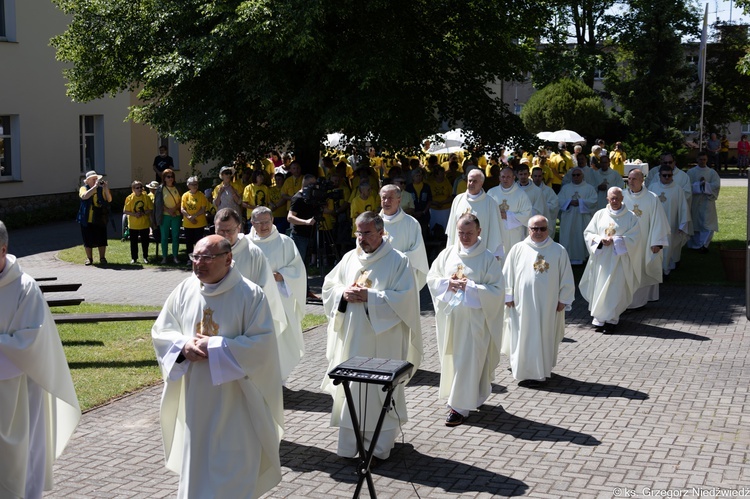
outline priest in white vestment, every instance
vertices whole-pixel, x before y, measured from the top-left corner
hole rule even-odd
[[[480,244],[481,227],[477,217],[471,214],[464,214],[459,218],[457,232],[458,243],[443,250],[432,264],[428,277],[428,284],[435,310],[438,350],[441,367],[439,399],[447,399],[449,411],[445,421],[446,426],[457,426],[463,423],[471,411],[479,408],[491,394],[495,370],[499,362],[502,333],[503,311],[499,304],[504,292],[501,262]]]
[[[545,209],[543,214],[550,222],[550,226],[555,226],[558,218],[559,208],[559,199],[553,189],[544,183],[544,175],[542,167],[534,167],[531,171],[532,182],[541,190],[543,199],[545,204]]]
[[[567,251],[572,265],[582,265],[588,257],[589,253],[583,235],[584,230],[597,210],[598,196],[594,187],[584,181],[583,171],[578,167],[574,167],[571,173],[572,182],[563,185],[557,196],[560,208],[560,222],[559,241]]]
[[[663,153],[660,157],[660,167],[667,167],[671,170],[672,176],[672,183],[681,188],[688,206],[688,212],[690,213],[692,198],[692,187],[690,177],[681,168],[677,167],[674,157],[671,153]],[[660,168],[654,168],[650,170],[646,180],[646,185],[648,189],[654,183],[659,183],[661,176]],[[688,242],[685,238],[679,248],[673,247],[671,257],[675,264],[675,268],[679,268],[681,257],[681,249]],[[688,239],[693,234],[692,221],[689,219],[687,229]]]
[[[649,190],[655,194],[661,203],[666,215],[670,229],[669,244],[663,248],[662,271],[666,280],[671,271],[675,269],[679,254],[688,237],[687,231],[690,221],[690,212],[682,189],[673,182],[673,169],[666,166],[660,166],[660,180],[651,184]]]
[[[409,260],[404,254],[394,249],[385,238],[383,221],[376,213],[368,211],[359,215],[356,220],[357,247],[347,253],[325,278],[322,290],[324,309],[329,322],[326,354],[329,372],[343,362],[355,356],[402,360],[412,363],[416,373],[423,355],[419,309],[419,298]],[[358,454],[353,426],[342,385],[335,385],[326,374],[320,387],[334,398],[330,424],[339,428],[338,456],[353,457]],[[386,395],[379,387],[354,382],[351,387],[354,399],[362,402],[365,414],[358,413],[357,418],[360,422],[366,448],[370,448],[376,424]],[[408,420],[403,383],[393,393],[394,410],[388,411],[373,456],[387,460],[394,445],[400,426]]]
[[[504,264],[506,317],[504,334],[510,337],[510,364],[514,379],[532,386],[546,382],[557,362],[559,344],[563,341],[565,329],[565,311],[570,309],[575,297],[575,285],[569,257],[564,247],[553,240],[549,233],[549,222],[544,216],[533,216],[529,222],[530,236],[512,248]]]
[[[285,313],[287,327],[277,336],[282,380],[285,381],[304,355],[304,342],[301,322],[305,314],[307,275],[306,270],[294,241],[285,235],[279,233],[273,223],[273,214],[268,207],[256,207],[251,214],[252,228],[249,235],[249,240],[259,247],[268,260],[280,297]]]
[[[686,172],[690,180],[692,191],[691,216],[693,233],[687,243],[689,248],[698,250],[703,253],[707,253],[709,245],[715,232],[719,231],[716,203],[720,190],[721,180],[717,172],[713,169],[707,166],[707,155],[706,151],[701,151],[697,158],[697,165]]]
[[[523,240],[526,234],[526,226],[531,215],[532,207],[528,195],[515,184],[515,176],[511,167],[504,167],[500,174],[500,185],[489,190],[487,194],[497,202],[500,214],[500,229],[504,252],[504,256],[508,254],[513,245]]]
[[[593,318],[592,322],[597,332],[610,333],[615,331],[621,314],[632,301],[633,294],[638,287],[641,270],[641,261],[637,258],[639,245],[642,244],[638,219],[622,202],[623,198],[622,189],[613,186],[608,193],[608,206],[596,213],[584,231],[584,235],[590,256],[579,285],[580,292],[589,305],[589,311]]]
[[[239,213],[232,209],[226,208],[218,211],[214,218],[215,233],[226,238],[232,246],[232,253],[234,261],[234,266],[243,276],[259,286],[267,296],[272,315],[277,336],[281,334],[288,326],[285,312],[279,292],[270,266],[262,251],[241,231],[242,225]]]
[[[632,169],[628,175],[628,188],[623,193],[624,197],[623,202],[628,209],[635,214],[639,221],[641,237],[641,244],[638,250],[642,263],[639,287],[634,294],[633,300],[628,308],[634,309],[643,307],[650,301],[657,301],[659,297],[659,285],[662,281],[663,248],[669,245],[670,227],[661,203],[655,195],[645,188],[643,174],[640,169]]]
[[[465,213],[472,213],[478,218],[484,233],[481,244],[498,258],[504,256],[503,243],[500,228],[500,214],[497,202],[481,189],[485,179],[484,173],[479,169],[472,169],[467,176],[467,191],[456,196],[453,201],[446,231],[447,239],[447,247],[457,244],[457,222],[459,217]]]
[[[531,176],[527,158],[523,158],[520,165],[515,172],[518,179],[517,184],[519,188],[528,196],[532,206],[532,216],[537,215],[544,215],[546,212],[546,205],[542,190],[531,181]]]
[[[15,256],[8,254],[8,231],[0,220],[0,498],[41,498],[45,490],[51,490],[53,485],[52,466],[63,451],[78,423],[81,413],[61,341],[50,310],[36,281],[22,271]]]
[[[598,209],[604,209],[608,204],[608,190],[613,187],[624,188],[625,184],[620,173],[610,168],[610,161],[608,157],[601,156],[600,161],[600,169],[593,172],[593,181],[598,194]]]
[[[199,240],[192,255],[194,275],[184,280],[169,296],[152,330],[152,338],[165,383],[162,397],[160,417],[167,468],[180,474],[178,497],[199,499],[208,497],[258,498],[281,481],[279,446],[283,431],[282,385],[276,336],[266,296],[258,286],[242,276],[234,266],[229,242],[220,235],[212,235]]]
[[[381,207],[380,215],[383,220],[386,238],[393,248],[405,254],[408,259],[415,277],[416,287],[419,292],[426,283],[426,277],[429,267],[426,251],[421,229],[418,221],[404,212],[401,208],[402,191],[397,185],[389,184],[382,187],[380,191]]]

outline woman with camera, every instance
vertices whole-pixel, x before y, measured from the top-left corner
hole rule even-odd
[[[93,265],[93,248],[97,247],[101,264],[108,263],[105,256],[107,244],[107,225],[109,217],[108,204],[113,200],[108,184],[102,177],[92,170],[86,173],[83,186],[78,190],[81,201],[76,221],[80,224],[86,257],[85,265]]]

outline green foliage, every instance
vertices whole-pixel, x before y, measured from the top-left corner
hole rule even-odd
[[[738,67],[739,62],[750,46],[747,26],[718,23],[714,27],[719,33],[718,39],[707,49],[705,102],[704,113],[705,131],[718,133],[725,132],[727,124],[737,121],[746,122],[750,120],[750,74],[740,74]],[[695,96],[695,101],[700,102],[701,85],[696,85]],[[699,115],[695,116],[695,122],[699,121]]]
[[[420,143],[421,139],[445,126],[471,128],[486,145],[499,144],[524,133],[521,123],[487,87],[499,74],[508,79],[518,78],[530,68],[533,46],[526,42],[526,26],[541,24],[546,12],[535,3],[488,0],[402,1],[396,9],[390,1],[336,2],[289,0],[167,0],[162,2],[122,0],[53,0],[72,19],[65,33],[52,39],[59,60],[67,63],[68,93],[76,101],[86,101],[125,90],[137,91],[142,103],[131,108],[131,117],[183,142],[193,142],[198,159],[218,158],[228,162],[239,152],[265,153],[279,143],[298,148],[316,147],[328,132],[342,131],[362,138],[372,132],[376,145],[394,150]]]
[[[606,113],[602,99],[596,92],[579,80],[565,78],[547,86],[533,94],[521,111],[521,119],[528,130],[534,133],[545,130],[570,129],[592,139],[600,135],[602,131]]]
[[[652,147],[659,147],[658,144],[668,144],[668,149],[676,149],[684,142],[681,130],[693,123],[688,105],[689,87],[695,80],[695,67],[686,64],[682,44],[683,38],[697,35],[698,17],[696,11],[685,3],[668,0],[632,0],[630,4],[630,10],[624,13],[618,25],[620,30],[614,38],[612,47],[618,62],[616,69],[606,74],[605,83],[616,104],[615,113],[631,132],[636,142]]]

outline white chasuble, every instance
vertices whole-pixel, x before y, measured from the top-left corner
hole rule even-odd
[[[384,239],[373,253],[366,253],[359,247],[347,253],[325,278],[322,290],[325,314],[328,318],[327,348],[328,372],[343,362],[356,356],[403,360],[412,362],[415,373],[422,360],[422,342],[419,309],[419,298],[408,259],[403,253],[393,249]],[[357,415],[363,430],[373,432],[386,395],[378,386],[352,382],[352,392],[356,400],[362,400],[367,413]],[[331,418],[331,426],[353,428],[342,386],[334,384],[326,374],[320,387],[334,398]],[[382,430],[395,430],[408,419],[403,383],[393,393],[396,410],[387,413]],[[344,290],[357,282],[368,289],[367,303],[355,303],[343,301]]]
[[[501,263],[481,243],[467,250],[459,243],[443,250],[432,264],[427,280],[434,306],[438,349],[441,367],[439,399],[448,399],[448,405],[455,409],[474,410],[483,404],[491,393],[491,382],[495,376],[495,370],[499,362],[502,337],[503,307],[503,292],[504,288]],[[447,290],[449,279],[454,276],[468,278],[465,295],[465,302],[458,305],[449,312],[449,303],[454,294]]]
[[[307,283],[307,277],[306,270],[295,244],[289,237],[278,233],[277,229],[273,225],[271,234],[265,238],[259,238],[254,228],[250,231],[249,237],[262,251],[269,263],[272,273],[277,272],[283,276],[283,282],[275,282],[277,287],[286,318],[286,328],[277,336],[281,368],[282,380],[286,380],[289,375],[299,362],[304,354],[304,342],[301,322],[305,314]]]
[[[620,315],[632,301],[633,295],[639,286],[642,264],[640,258],[634,258],[641,243],[641,236],[637,217],[624,206],[618,212],[614,212],[608,207],[598,211],[585,229],[584,234],[590,256],[579,285],[580,293],[588,303],[591,315],[600,322],[608,321],[617,324]],[[614,237],[614,245],[599,247],[603,237]]]
[[[41,498],[42,490],[52,490],[52,466],[62,452],[78,424],[81,413],[61,341],[53,318],[40,289],[33,278],[22,272],[14,255],[7,255],[5,267],[0,276],[0,496],[25,497],[27,493]]]
[[[233,269],[216,285],[205,286],[193,275],[178,285],[168,298],[152,330],[152,337],[165,382],[160,414],[167,469],[181,473],[178,497],[198,499],[208,497],[256,498],[272,488],[281,480],[279,445],[283,432],[282,385],[276,336],[266,296],[259,287]],[[176,362],[182,347],[197,332],[211,333],[208,360]]]
[[[527,238],[512,249],[506,260],[503,270],[505,281],[505,301],[513,301],[515,306],[506,308],[505,335],[509,338],[510,348],[509,356],[513,377],[518,380],[532,379],[541,380],[550,377],[552,368],[556,365],[559,345],[564,338],[565,310],[557,311],[557,303],[563,303],[568,310],[575,298],[575,285],[568,255],[564,247],[548,237],[544,242],[538,244]]]

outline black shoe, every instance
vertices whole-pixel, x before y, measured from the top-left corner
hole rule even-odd
[[[544,385],[544,381],[540,380],[528,379],[527,380],[523,380],[518,383],[518,386],[526,388],[538,388],[543,386]]]
[[[466,418],[464,416],[452,409],[450,409],[445,421],[445,426],[453,427],[458,426],[464,423]]]
[[[605,334],[609,334],[614,333],[617,329],[617,324],[605,323],[603,333]]]
[[[598,325],[600,326],[595,326],[594,331],[600,333],[606,332],[605,331],[605,326],[603,325]]]

